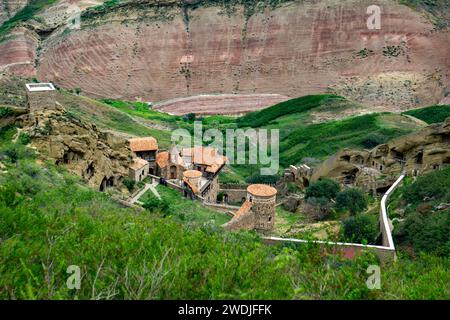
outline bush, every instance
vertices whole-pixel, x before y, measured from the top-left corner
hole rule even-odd
[[[346,219],[343,223],[344,229],[344,235],[347,241],[355,242],[360,243],[368,243],[370,244],[375,242],[376,238],[379,233],[378,219],[374,216],[366,214],[362,214],[364,215],[360,215]]]
[[[438,212],[433,214],[423,214],[416,212],[414,212],[408,215],[405,221],[404,230],[407,242],[413,245],[415,250],[421,252],[426,252],[445,257],[450,256],[450,209],[442,212]]]
[[[131,179],[127,178],[126,177],[123,181],[123,183],[130,193],[134,188],[135,186],[135,181]]]
[[[23,132],[22,131],[19,135],[18,140],[19,143],[23,145],[26,145],[30,143],[31,142],[31,138],[30,137],[27,133]]]
[[[347,210],[353,215],[357,214],[357,213],[361,212],[367,208],[368,202],[366,195],[358,188],[351,188],[346,190],[345,190],[338,193],[336,199],[336,208],[339,210]]]
[[[259,172],[252,174],[250,177],[246,178],[246,182],[249,183],[255,183],[270,184],[274,184],[279,180],[279,176],[277,175],[262,175]]]
[[[14,113],[10,108],[3,107],[0,107],[0,118],[6,118],[11,116],[15,114]]]
[[[424,201],[425,198],[434,199],[450,200],[450,192],[449,188],[450,184],[450,167],[445,168],[447,169],[432,172],[424,176],[418,177],[416,181],[412,184],[406,187],[404,193],[403,191],[403,196],[406,201],[411,204],[418,204]]]
[[[183,116],[183,121],[187,122],[191,122],[195,121],[196,117],[195,113],[189,113]]]
[[[155,197],[151,197],[146,200],[145,201],[143,205],[144,208],[151,212],[159,212],[164,214],[164,216],[170,214],[170,205],[168,201],[164,199],[159,199]]]
[[[323,179],[313,183],[306,189],[305,198],[307,199],[312,197],[317,198],[324,198],[328,200],[330,200],[336,198],[336,196],[340,189],[340,185],[335,181],[328,179]]]

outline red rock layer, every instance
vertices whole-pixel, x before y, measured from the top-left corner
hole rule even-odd
[[[53,37],[45,44],[37,69],[38,77],[68,88],[81,88],[83,93],[98,97],[112,97],[126,99],[142,99],[153,102],[178,97],[209,93],[275,93],[291,97],[334,90],[338,93],[372,105],[405,106],[438,102],[449,87],[450,52],[450,34],[446,32],[435,32],[431,23],[418,13],[393,1],[377,0],[382,9],[381,30],[368,30],[366,9],[373,1],[323,1],[289,3],[274,10],[267,9],[246,19],[242,7],[229,16],[221,7],[202,7],[188,11],[189,19],[183,19],[182,10],[174,6],[168,13],[173,19],[151,19],[152,12],[139,9],[140,19],[132,19],[137,13],[129,10],[122,14],[118,12],[104,16],[102,21],[61,37]],[[365,47],[369,50],[367,56],[356,54]],[[395,47],[399,54],[386,51],[388,46]]]

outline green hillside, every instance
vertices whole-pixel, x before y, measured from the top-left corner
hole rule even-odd
[[[366,115],[347,118],[339,120],[316,124],[301,126],[282,139],[280,146],[280,162],[284,165],[295,164],[305,157],[312,157],[322,159],[335,153],[342,148],[371,148],[379,144],[384,143],[391,139],[414,131],[421,128],[418,124],[400,115],[386,113],[380,114],[374,113]]]
[[[323,111],[324,110],[330,111],[334,109],[336,111],[341,111],[347,108],[356,106],[356,104],[349,101],[342,97],[329,94],[323,94],[319,95],[310,95],[292,99],[275,105],[262,110],[249,113],[236,120],[239,127],[251,127],[255,128],[270,124],[272,122],[284,116],[291,115],[298,117],[305,114],[314,109]]]
[[[412,110],[402,113],[404,114],[413,116],[429,124],[443,122],[446,118],[450,117],[450,105],[434,105],[426,107]]]

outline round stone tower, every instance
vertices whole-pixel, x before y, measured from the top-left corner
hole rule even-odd
[[[190,184],[199,190],[201,186],[201,180],[202,174],[200,171],[194,170],[187,170],[183,172],[183,177],[187,180],[188,180]]]
[[[247,187],[247,199],[251,204],[251,209],[254,214],[254,229],[261,232],[268,231],[272,230],[274,225],[275,216],[275,212],[276,198],[277,190],[269,185],[259,184],[253,184]]]

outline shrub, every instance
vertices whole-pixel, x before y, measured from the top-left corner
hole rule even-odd
[[[403,191],[403,196],[406,201],[411,204],[418,204],[424,201],[425,198],[436,199],[441,199],[445,200],[450,198],[450,192],[448,186],[450,186],[450,167],[445,168],[447,169],[432,172],[428,174],[417,178],[417,180],[412,184],[406,187],[404,193]]]
[[[368,201],[366,196],[360,189],[356,188],[352,188],[345,190],[338,193],[336,199],[336,205],[337,209],[342,210],[348,210],[353,216],[357,213],[361,212],[367,208]]]
[[[195,121],[196,117],[195,113],[189,113],[183,116],[183,121],[187,122],[191,122]]]
[[[378,219],[374,216],[366,214],[362,214],[357,216],[349,218],[343,221],[344,231],[344,235],[347,240],[348,241],[360,243],[374,243],[379,232]]]
[[[6,118],[12,116],[14,113],[10,108],[2,107],[0,107],[0,118]]]
[[[324,198],[328,200],[330,200],[336,198],[337,193],[339,192],[340,188],[339,184],[335,181],[328,179],[323,179],[313,183],[306,189],[305,198],[307,199],[312,197],[319,198]]]
[[[23,145],[25,145],[29,144],[31,140],[30,136],[26,133],[25,132],[21,132],[19,135],[18,140],[19,143]]]
[[[126,177],[123,181],[123,183],[127,189],[131,192],[134,189],[135,185],[135,181],[131,179],[127,178]]]
[[[262,175],[259,172],[252,174],[250,177],[246,178],[246,182],[249,183],[257,183],[270,184],[274,184],[279,180],[279,176],[277,175]]]
[[[371,149],[381,144],[385,143],[386,139],[385,137],[379,134],[375,133],[371,133],[364,137],[362,144],[365,148],[370,149]]]
[[[170,214],[170,205],[168,201],[164,199],[159,199],[155,197],[150,197],[144,202],[143,207],[146,209],[151,212],[159,212],[164,214],[164,216]]]
[[[407,242],[413,245],[416,251],[430,253],[445,257],[450,256],[450,209],[442,212],[438,212],[433,214],[422,214],[418,212],[410,213],[406,218],[404,226],[404,231]]]

